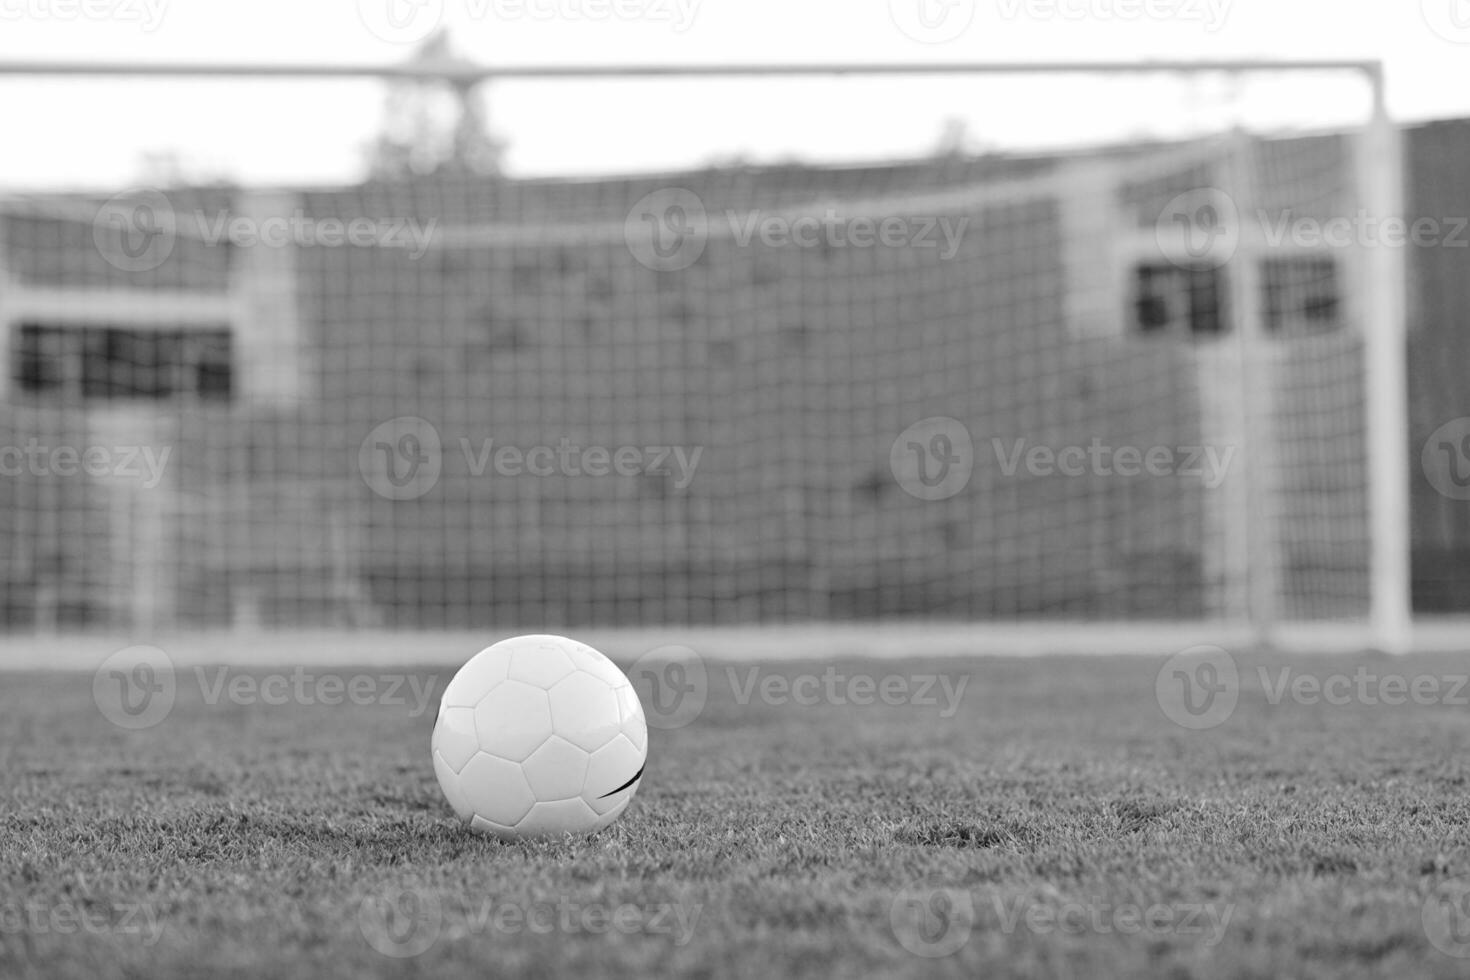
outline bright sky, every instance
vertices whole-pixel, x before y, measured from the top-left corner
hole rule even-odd
[[[525,64],[1136,59],[1143,58],[1382,58],[1389,70],[1391,110],[1405,120],[1470,114],[1470,0],[843,0],[188,0],[0,0],[0,62],[36,59],[372,63],[401,61],[434,25],[448,24],[462,53],[487,64]],[[519,175],[667,169],[728,157],[854,160],[923,154],[936,146],[947,119],[964,119],[971,146],[1060,143],[1176,132],[1183,122],[1203,129],[1239,121],[1312,125],[1361,116],[1362,85],[1337,79],[1239,89],[1216,80],[931,79],[835,81],[505,82],[490,91],[492,127],[509,145],[507,167]],[[194,173],[276,182],[345,180],[360,173],[361,149],[382,116],[384,92],[372,83],[55,80],[0,76],[0,119],[6,134],[0,188],[119,184],[143,179],[146,153],[176,150]]]

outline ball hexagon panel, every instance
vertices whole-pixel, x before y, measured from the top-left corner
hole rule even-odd
[[[642,751],[647,751],[647,731],[646,720],[636,691],[631,684],[626,684],[616,690],[619,707],[622,732]]]
[[[558,736],[552,736],[525,761],[522,768],[537,801],[557,801],[579,796],[585,784],[589,763],[589,753]]]
[[[451,680],[441,699],[441,706],[474,707],[483,697],[485,693],[506,679],[509,664],[508,659],[492,647],[482,651],[464,665]]]
[[[458,773],[480,748],[474,711],[471,707],[450,706],[441,708],[434,737],[434,744],[438,753],[454,772]]]
[[[477,815],[470,820],[470,827],[477,832],[492,835],[506,841],[515,840],[519,836],[513,827],[498,824]]]
[[[506,680],[495,687],[475,706],[474,716],[480,750],[512,762],[522,762],[552,735],[553,731],[548,695],[546,691],[518,681]]]
[[[462,789],[463,783],[459,773],[451,768],[437,750],[433,754],[433,762],[436,776],[451,808],[462,821],[472,815]]]
[[[611,687],[618,687],[627,683],[627,679],[611,660],[599,652],[583,644],[578,643],[566,649],[577,668],[602,680]]]
[[[606,745],[591,754],[583,796],[596,813],[605,814],[618,806],[626,804],[636,791],[638,784],[626,785],[633,776],[641,771],[646,760],[644,751],[636,747],[626,736],[619,734]]]
[[[482,752],[476,755],[458,776],[461,794],[470,814],[510,828],[527,815],[536,801],[520,765]]]
[[[641,752],[646,752],[648,747],[647,742],[647,726],[640,717],[639,719],[631,719],[623,724],[620,733],[630,740]]]
[[[569,833],[585,833],[596,821],[598,816],[579,796],[578,798],[536,803],[515,827],[516,831],[523,834],[558,835]]]
[[[604,745],[619,733],[621,716],[616,691],[601,679],[579,669],[558,683],[548,692],[555,734],[591,753]]]
[[[522,682],[547,690],[577,669],[561,642],[556,638],[547,637],[515,646],[510,652],[509,679]]]
[[[631,801],[631,794],[620,794],[621,800],[616,806],[599,816],[590,829],[592,831],[600,830],[608,826],[618,818]]]

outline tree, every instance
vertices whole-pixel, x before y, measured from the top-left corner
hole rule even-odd
[[[368,151],[370,173],[374,178],[393,179],[439,173],[498,174],[504,145],[489,133],[478,82],[426,77],[390,81],[382,128]],[[425,41],[409,60],[412,65],[448,74],[473,64],[454,52],[447,30],[441,29]]]

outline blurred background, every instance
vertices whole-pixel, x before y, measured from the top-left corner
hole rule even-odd
[[[1304,626],[1392,646],[1405,641],[1405,617],[1463,613],[1470,604],[1470,424],[1463,386],[1470,102],[1463,76],[1470,17],[1450,3],[1409,4],[1348,20],[1329,3],[931,3],[528,2],[367,0],[338,9],[124,0],[76,11],[31,0],[0,9],[0,331],[0,624],[17,635],[262,629],[403,630],[722,626],[845,622],[1028,624],[1084,638],[1099,624],[1241,630],[1261,640]],[[961,73],[955,63],[1056,62],[1049,70]]]

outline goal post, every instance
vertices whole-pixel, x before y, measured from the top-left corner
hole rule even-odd
[[[1377,247],[1370,252],[1368,298],[1369,309],[1367,338],[1371,528],[1373,547],[1372,620],[1376,645],[1385,652],[1402,655],[1412,648],[1411,520],[1408,479],[1411,469],[1409,450],[1407,331],[1407,268],[1402,249]],[[1371,213],[1394,217],[1406,215],[1402,134],[1388,113],[1382,65],[1368,69],[1373,91],[1373,110],[1361,140],[1360,171]]]
[[[113,128],[94,160],[21,154],[0,172],[0,439],[24,465],[5,478],[6,622],[16,629],[694,627],[878,620],[1034,630],[1084,648],[1101,624],[1198,642],[1228,635],[1271,645],[1410,647],[1405,258],[1363,226],[1403,216],[1402,149],[1375,61],[1295,61],[486,67],[459,60],[386,66],[0,63],[0,92],[34,85],[77,114],[115,115],[113,83],[150,108],[151,144],[205,131],[216,156],[120,174]],[[914,109],[961,122],[948,146],[915,144]],[[45,114],[8,99],[9,129],[45,145]],[[535,119],[600,140],[592,153],[568,152]],[[157,463],[153,485],[120,472],[128,448]],[[735,110],[759,93],[772,109],[765,128]],[[645,146],[684,155],[663,163],[616,163]],[[60,474],[55,448],[95,461]],[[576,175],[552,177],[558,152]]]

